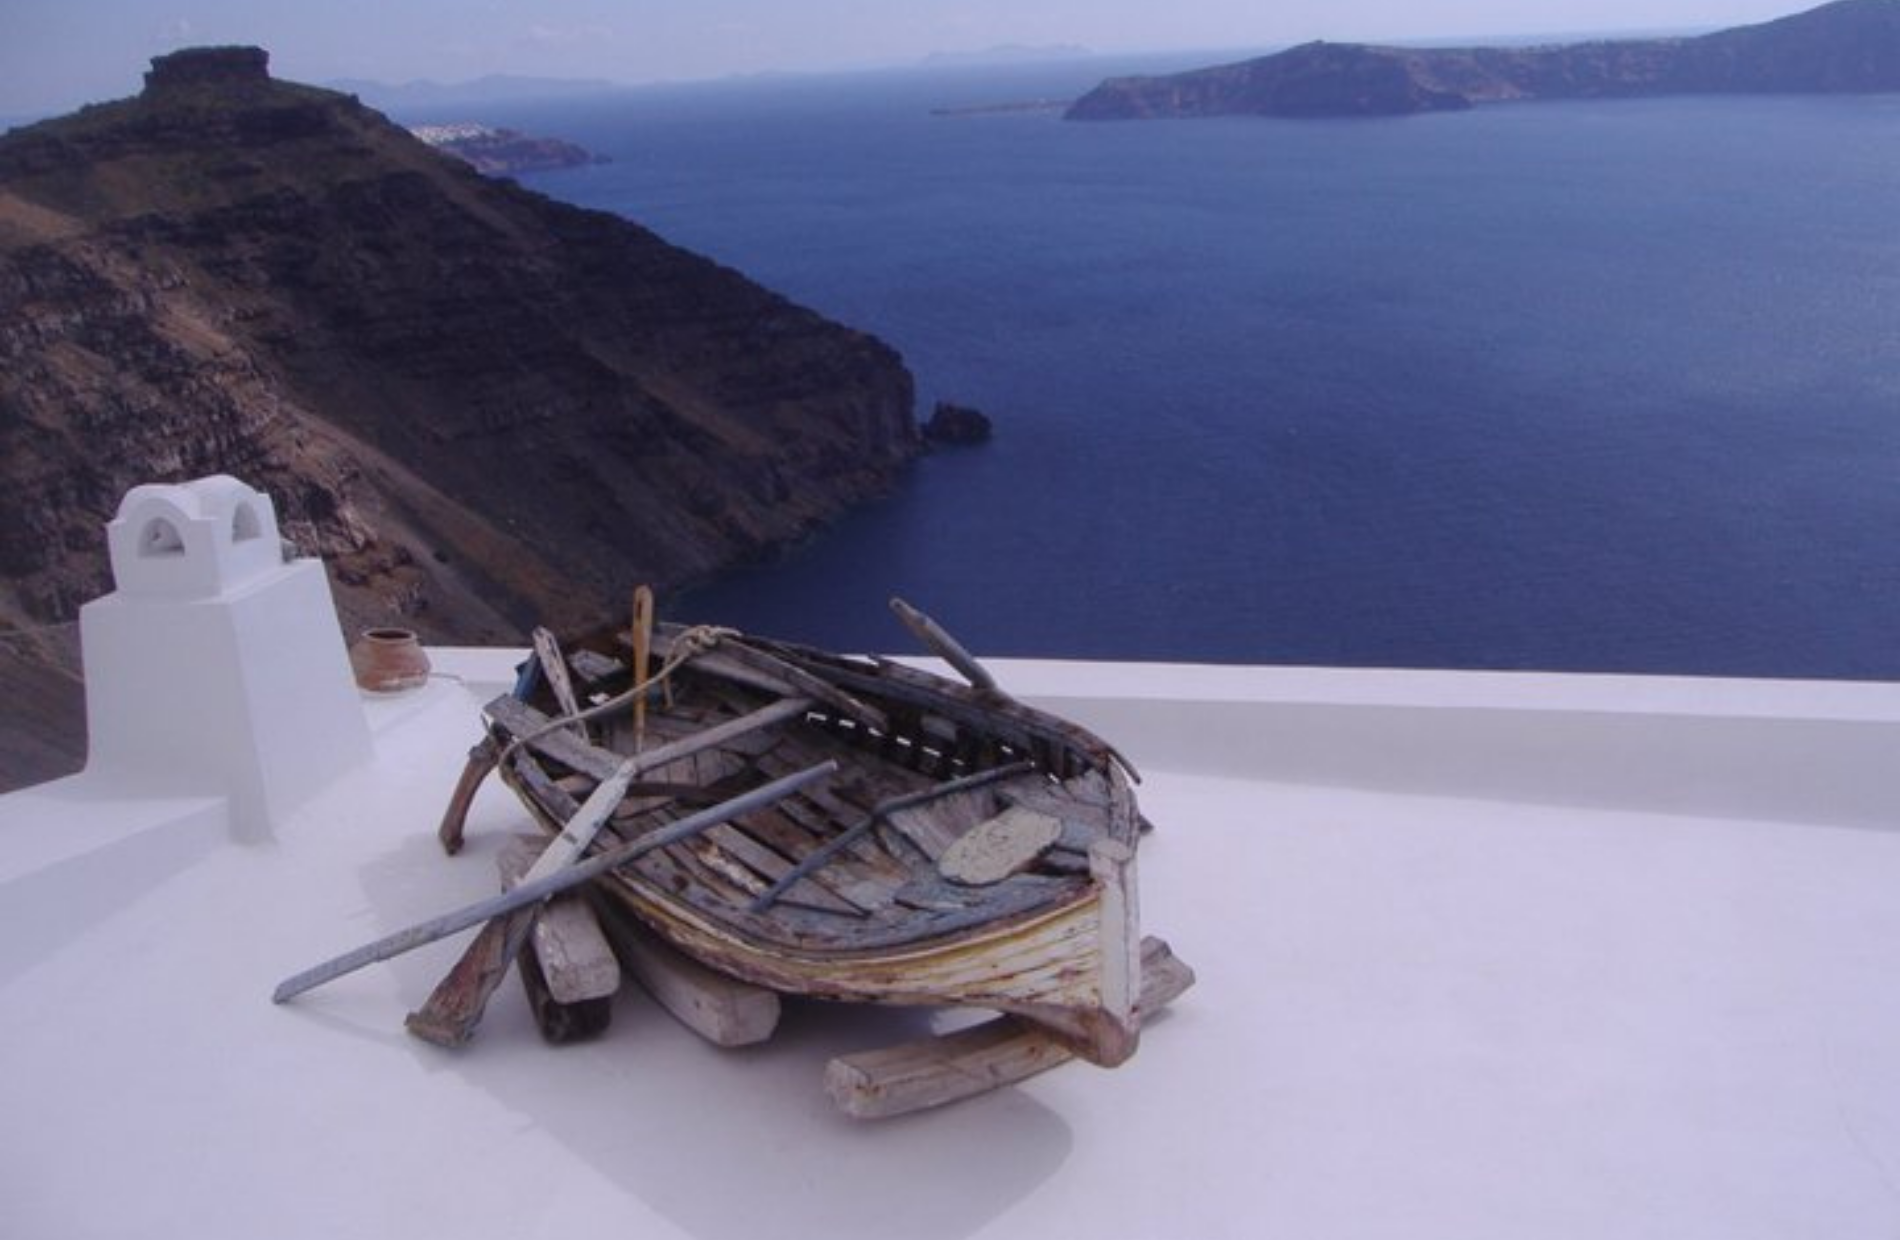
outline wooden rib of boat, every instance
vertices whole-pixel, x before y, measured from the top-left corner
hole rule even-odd
[[[591,845],[598,852],[634,843],[706,803],[829,759],[840,765],[831,778],[613,870],[598,886],[661,939],[716,973],[780,993],[849,1001],[993,1008],[1047,1032],[1077,1056],[1108,1067],[1125,1061],[1138,1046],[1143,973],[1134,859],[1141,822],[1128,765],[1107,743],[1076,725],[1013,700],[927,619],[903,609],[908,621],[975,683],[965,684],[883,659],[843,656],[723,630],[669,626],[601,631],[564,647],[543,639],[516,690],[484,708],[488,731],[442,823],[442,843],[455,852],[472,789],[493,766],[547,831],[558,834],[593,789],[632,763],[630,788]]]

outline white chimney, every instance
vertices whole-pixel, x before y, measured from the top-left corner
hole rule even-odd
[[[234,829],[239,838],[268,838],[272,825],[340,774],[369,760],[372,744],[326,578],[319,560],[286,559],[271,498],[230,477],[212,476],[181,485],[144,485],[127,492],[107,533],[116,591],[83,607],[80,616],[89,727],[88,774],[135,793],[228,795]]]

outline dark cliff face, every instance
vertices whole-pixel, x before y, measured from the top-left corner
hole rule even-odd
[[[891,486],[918,449],[911,378],[893,351],[633,225],[487,180],[343,95],[270,81],[256,49],[219,49],[160,59],[142,96],[0,136],[0,625],[62,620],[109,585],[101,527],[128,486],[228,471],[276,495],[289,536],[329,559],[347,624],[402,622],[437,640],[518,639],[529,620],[576,625],[641,581],[668,586],[765,553]]]
[[[1067,113],[1069,119],[1092,120],[1232,115],[1297,117],[1395,115],[1466,108],[1478,103],[1512,100],[1648,96],[1699,93],[1834,93],[1900,91],[1900,0],[1840,0],[1820,8],[1768,23],[1687,39],[1636,40],[1535,48],[1413,49],[1313,43],[1257,60],[1163,77],[1111,79],[1077,101]]]

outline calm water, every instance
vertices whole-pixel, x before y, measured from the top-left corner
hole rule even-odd
[[[901,492],[767,569],[737,574],[670,610],[848,648],[906,648],[882,601],[902,593],[987,654],[1900,678],[1900,98],[1703,99],[1520,106],[1391,121],[1068,124],[1051,112],[943,117],[931,107],[1074,93],[1105,70],[1092,65],[983,76],[968,72],[648,91],[493,118],[581,140],[616,162],[534,180],[546,193],[624,214],[898,347],[918,377],[922,405],[943,397],[983,407],[999,427],[993,444],[926,459]]]

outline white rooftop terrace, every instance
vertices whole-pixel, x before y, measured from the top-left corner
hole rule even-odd
[[[836,1113],[821,1087],[827,1058],[912,1037],[932,1019],[915,1012],[793,1004],[772,1043],[736,1053],[705,1045],[629,986],[600,1041],[543,1045],[516,985],[500,991],[472,1044],[446,1052],[401,1029],[463,945],[459,937],[348,976],[281,1007],[268,1000],[279,979],[320,959],[495,890],[494,855],[526,815],[493,785],[476,799],[465,854],[446,859],[433,833],[489,698],[511,686],[520,651],[434,649],[430,684],[404,696],[337,695],[342,636],[311,623],[294,651],[279,638],[312,612],[308,563],[239,558],[180,596],[127,576],[86,628],[94,717],[149,718],[179,749],[123,735],[81,775],[0,799],[1,1232],[24,1236],[486,1236],[905,1237],[1891,1237],[1900,1232],[1900,956],[1900,685],[993,661],[1011,691],[1102,731],[1143,771],[1142,921],[1197,970],[1200,982],[1152,1024],[1134,1061],[1111,1072],[1077,1063],[948,1109],[867,1124]],[[188,553],[195,519],[216,533],[249,495],[163,493]],[[256,754],[232,768],[220,717],[254,711]],[[125,538],[164,511],[127,502]],[[194,734],[223,756],[196,766]]]

